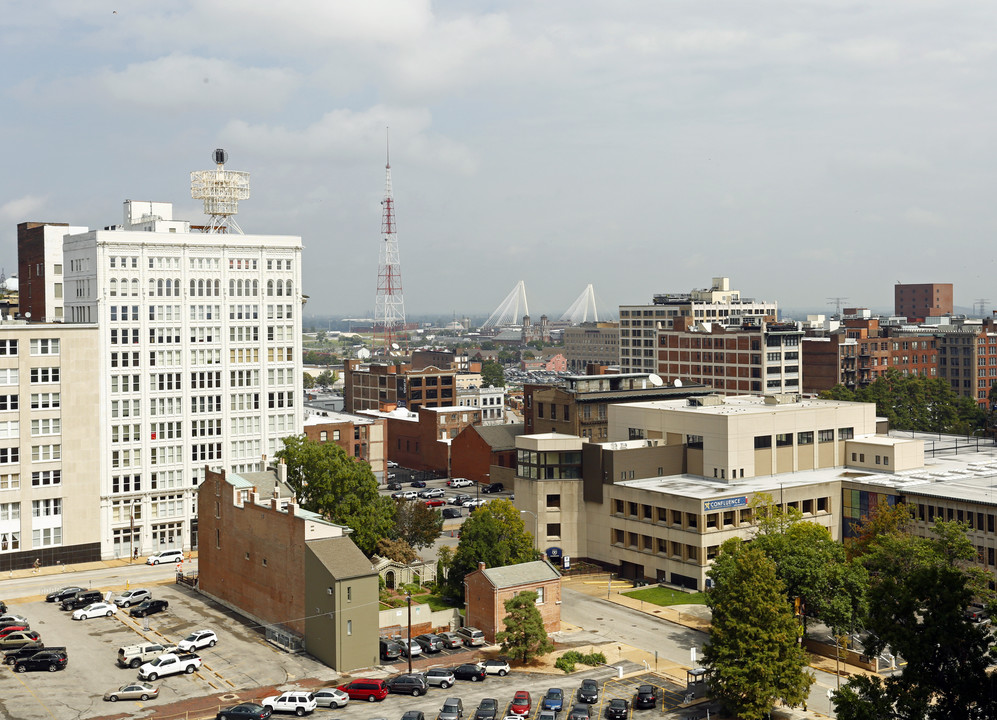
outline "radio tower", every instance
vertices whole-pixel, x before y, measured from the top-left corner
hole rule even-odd
[[[386,177],[385,194],[382,203],[381,244],[379,257],[378,280],[374,322],[375,344],[379,326],[383,336],[383,354],[388,357],[392,350],[397,350],[396,335],[405,329],[405,316],[401,277],[401,266],[395,222],[390,167],[390,148],[386,140]]]

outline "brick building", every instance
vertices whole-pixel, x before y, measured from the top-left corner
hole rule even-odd
[[[997,383],[997,321],[994,316],[984,320],[982,324],[967,325],[950,332],[939,333],[936,338],[938,346],[938,375],[948,381],[953,391],[962,396],[971,398],[981,406],[987,407],[991,387]]]
[[[358,360],[346,360],[344,364],[344,411],[357,413],[366,410],[381,410],[387,406],[404,407],[415,412],[421,407],[440,407],[453,405],[456,401],[456,371],[450,367],[442,369],[432,365],[417,369],[405,364],[363,363]]]
[[[198,489],[198,507],[202,540],[199,546],[199,591],[256,622],[299,637],[311,655],[341,672],[378,663],[378,576],[370,562],[349,538],[350,528],[335,525],[293,503],[275,479],[265,486],[263,478],[249,478],[205,469],[205,479]]]
[[[504,602],[525,591],[534,591],[538,592],[537,607],[543,617],[545,629],[549,633],[560,631],[561,579],[560,573],[546,560],[525,563],[495,568],[486,568],[484,563],[479,563],[478,569],[465,576],[466,625],[481,629],[489,643],[495,643],[495,633],[505,629],[503,620],[506,616]]]
[[[921,319],[953,314],[953,283],[934,283],[910,284],[896,283],[895,288],[895,314],[909,319]]]
[[[386,474],[386,466],[387,458],[385,452],[386,422],[383,418],[376,418],[329,411],[312,411],[304,420],[304,433],[310,440],[320,443],[332,442],[338,445],[351,457],[363,460],[369,464],[379,481],[383,480]]]
[[[524,432],[524,425],[520,423],[491,426],[469,426],[464,428],[451,443],[451,474],[455,477],[464,477],[479,483],[494,482],[501,482],[511,489],[516,466],[516,453],[515,438]]]
[[[18,271],[20,284],[19,310],[34,322],[62,322],[64,318],[63,238],[68,235],[86,232],[88,228],[72,226],[65,223],[21,222],[17,226],[18,254]]]
[[[371,410],[364,411],[362,415],[374,418],[383,418],[386,424],[386,457],[406,468],[446,474],[450,465],[450,443],[467,425],[481,425],[481,410],[477,408],[449,406],[432,408],[420,408],[417,413],[401,408],[396,408],[388,412]]]

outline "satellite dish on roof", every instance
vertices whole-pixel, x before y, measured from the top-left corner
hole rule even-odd
[[[371,355],[370,351],[366,348],[361,348],[357,353],[357,357],[360,359],[368,359]]]
[[[400,348],[399,344],[397,343],[392,343],[391,347],[392,347],[393,350],[399,350]]]
[[[682,382],[680,379],[676,379],[673,384],[676,387],[680,387],[682,386]]]
[[[652,374],[648,375],[648,380],[650,384],[656,387],[659,387],[663,385],[663,381],[661,377],[657,374]]]

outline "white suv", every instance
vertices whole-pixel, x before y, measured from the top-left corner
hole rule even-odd
[[[298,716],[313,712],[317,708],[317,703],[314,697],[311,693],[303,691],[290,691],[277,696],[266,697],[261,704],[265,707],[269,707],[275,712],[281,712],[294,713]]]
[[[169,550],[164,550],[154,553],[148,557],[146,564],[155,565],[162,563],[174,563],[182,561],[184,557],[182,549],[171,549]]]
[[[114,598],[113,602],[120,607],[129,607],[134,604],[137,604],[152,597],[150,591],[146,589],[136,589],[125,591]]]
[[[188,652],[205,647],[213,647],[217,642],[217,636],[213,631],[207,630],[198,630],[193,632],[177,644],[178,649],[184,652]]]

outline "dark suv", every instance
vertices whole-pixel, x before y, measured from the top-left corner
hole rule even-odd
[[[68,665],[68,656],[65,651],[43,650],[30,657],[18,660],[15,664],[14,670],[21,673],[31,670],[46,670],[53,672],[63,669]]]
[[[482,493],[499,493],[504,491],[504,487],[503,483],[499,482],[494,483],[490,483],[481,490]]]
[[[63,600],[60,606],[63,611],[80,609],[92,603],[103,601],[103,595],[101,591],[97,590],[85,590],[76,593],[73,597]]]
[[[417,697],[426,693],[428,688],[425,678],[421,675],[413,674],[404,674],[389,679],[386,683],[389,693],[407,694]]]
[[[414,638],[424,652],[433,653],[440,652],[443,648],[443,640],[434,634],[423,634]]]
[[[657,695],[655,686],[646,684],[639,686],[635,694],[633,704],[634,708],[640,709],[655,708],[657,701]]]
[[[69,599],[76,595],[76,593],[86,590],[86,588],[75,586],[68,586],[52,592],[46,596],[46,601],[51,602],[60,603],[65,600]]]
[[[387,661],[396,660],[399,658],[402,650],[401,646],[396,642],[382,638],[379,642],[379,651],[381,660]]]

